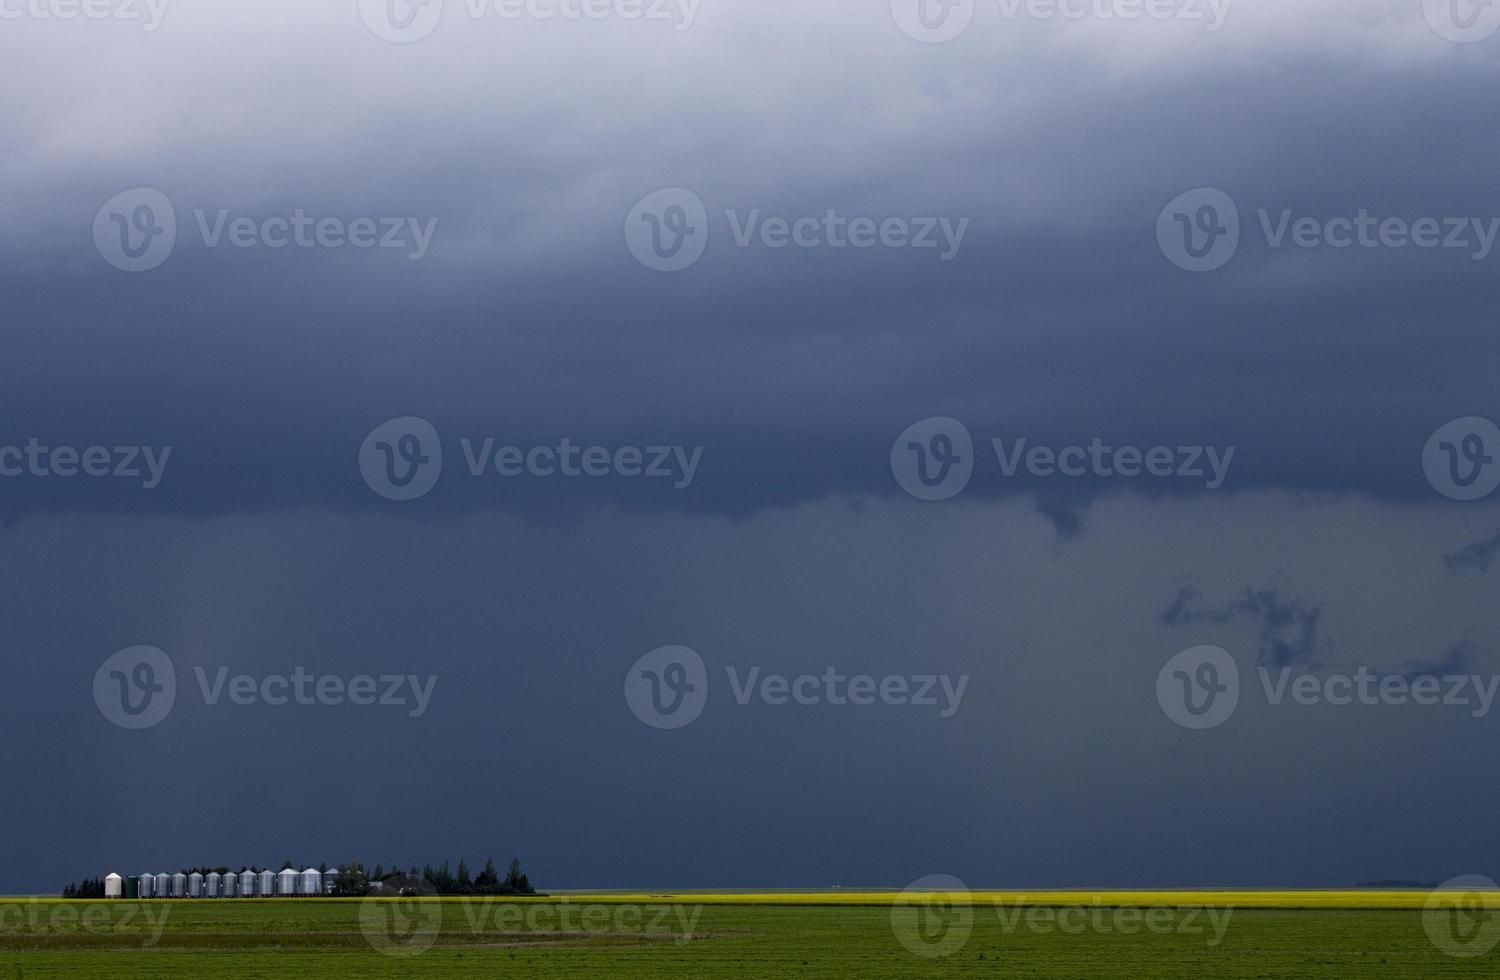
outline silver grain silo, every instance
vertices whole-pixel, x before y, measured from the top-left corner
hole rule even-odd
[[[203,896],[209,898],[217,898],[222,897],[222,875],[217,872],[210,872],[204,879],[204,889]]]
[[[159,873],[154,876],[153,888],[154,897],[161,899],[165,899],[171,897],[172,893],[172,879],[171,875],[164,873]]]
[[[188,892],[188,897],[195,898],[202,898],[204,891],[204,876],[198,872],[194,872],[188,876],[187,888]]]
[[[339,875],[338,870],[330,870],[323,873],[323,878],[324,894],[329,895],[333,894],[337,886]]]
[[[267,869],[259,872],[256,893],[258,897],[267,898],[273,897],[276,893],[276,884],[277,878],[274,872]]]
[[[118,899],[122,897],[122,893],[123,879],[118,873],[110,873],[104,878],[105,894],[105,898],[114,899]]]
[[[188,882],[188,877],[185,873],[179,872],[172,875],[171,880],[171,897],[176,898],[183,898],[187,896]]]
[[[323,894],[322,872],[315,868],[308,868],[301,873],[299,885],[299,894],[306,897],[315,897]]]
[[[277,876],[277,896],[291,897],[296,895],[299,878],[298,872],[289,867],[282,870]]]
[[[228,872],[222,875],[221,888],[221,897],[228,898],[234,898],[237,894],[238,875],[232,872]]]
[[[149,899],[154,897],[154,876],[150,873],[139,875],[139,897],[142,899]]]
[[[256,896],[258,876],[255,872],[248,870],[243,870],[239,876],[239,895],[243,898],[249,898]]]

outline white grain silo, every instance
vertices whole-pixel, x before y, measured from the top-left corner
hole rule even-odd
[[[257,889],[257,897],[268,898],[273,897],[276,893],[277,876],[268,869],[262,871],[258,874]]]
[[[153,889],[154,898],[165,899],[171,897],[171,876],[165,873],[161,873],[154,876]]]
[[[330,870],[323,873],[323,890],[325,895],[332,895],[336,889],[339,875],[338,870]]]
[[[122,891],[123,879],[118,873],[110,873],[104,878],[105,894],[105,898],[118,899],[122,897]]]
[[[277,895],[285,897],[296,896],[299,879],[298,872],[288,866],[277,875]]]
[[[141,899],[149,899],[153,897],[153,892],[154,876],[150,873],[139,875],[139,889],[138,894]]]
[[[172,875],[171,880],[171,896],[174,898],[183,898],[187,896],[188,882],[188,877],[185,873],[179,872]]]
[[[204,891],[204,876],[200,873],[196,871],[189,875],[187,883],[188,897],[193,898],[202,898]]]
[[[233,898],[237,896],[238,875],[233,872],[223,873],[221,885],[221,897],[228,898]]]
[[[300,877],[299,894],[306,897],[314,897],[323,895],[322,872],[315,868],[308,868],[303,871]]]
[[[221,874],[217,872],[211,872],[204,878],[204,897],[211,898],[217,898],[222,897],[222,883],[223,879]]]
[[[243,870],[239,876],[239,895],[243,898],[255,897],[257,885],[258,876],[255,872],[248,870]]]

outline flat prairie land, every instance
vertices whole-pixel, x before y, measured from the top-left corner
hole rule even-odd
[[[178,975],[270,977],[684,977],[966,977],[982,973],[1027,978],[1125,977],[1218,978],[1493,977],[1500,973],[1500,894],[1455,893],[1432,907],[1430,892],[1080,891],[926,893],[837,891],[572,893],[530,899],[69,901],[0,899],[0,980],[64,977],[155,978]]]

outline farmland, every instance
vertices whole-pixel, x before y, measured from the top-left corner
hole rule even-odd
[[[743,893],[579,893],[534,899],[122,901],[0,900],[0,980],[100,976],[144,978],[202,973],[254,978],[287,975],[318,977],[698,977],[769,976],[832,977],[961,977],[979,972],[1018,977],[1493,977],[1500,952],[1464,957],[1485,946],[1442,948],[1431,929],[1448,926],[1448,909],[1424,913],[1426,892],[978,892],[927,898],[888,892],[827,891]],[[1460,933],[1470,920],[1484,939],[1496,924],[1500,903],[1455,913]]]

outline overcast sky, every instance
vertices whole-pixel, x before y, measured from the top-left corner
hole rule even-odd
[[[82,876],[222,864],[522,859],[539,887],[895,885],[947,873],[976,886],[1327,885],[1500,873],[1500,848],[1484,819],[1500,802],[1489,758],[1500,717],[1478,703],[1500,668],[1496,575],[1500,433],[1463,419],[1500,419],[1500,192],[1493,94],[1500,64],[1500,8],[1405,0],[1200,0],[1164,18],[1118,16],[1130,3],[1092,0],[1079,20],[990,0],[920,19],[916,1],[701,0],[569,18],[575,0],[536,0],[513,18],[447,0],[400,28],[381,3],[156,3],[136,19],[66,20],[0,1],[0,56],[13,82],[0,106],[0,405],[0,609],[8,676],[1,892],[51,892]],[[737,702],[737,683],[769,674],[964,680],[949,704],[862,704]],[[1271,703],[1257,669],[1314,677],[1464,678],[1473,705]],[[1197,731],[1158,697],[1158,674],[1176,653],[1207,644],[1230,654],[1242,681],[1233,715]],[[675,729],[642,723],[643,655],[679,645],[701,657],[699,716]],[[264,704],[262,682],[300,667],[342,692],[357,675],[400,675],[428,696],[407,704]],[[144,728],[109,704],[154,676],[104,661],[139,645],[165,653],[177,687],[169,712]],[[254,679],[254,705],[211,689],[219,670]],[[943,486],[928,484],[956,436]]]

